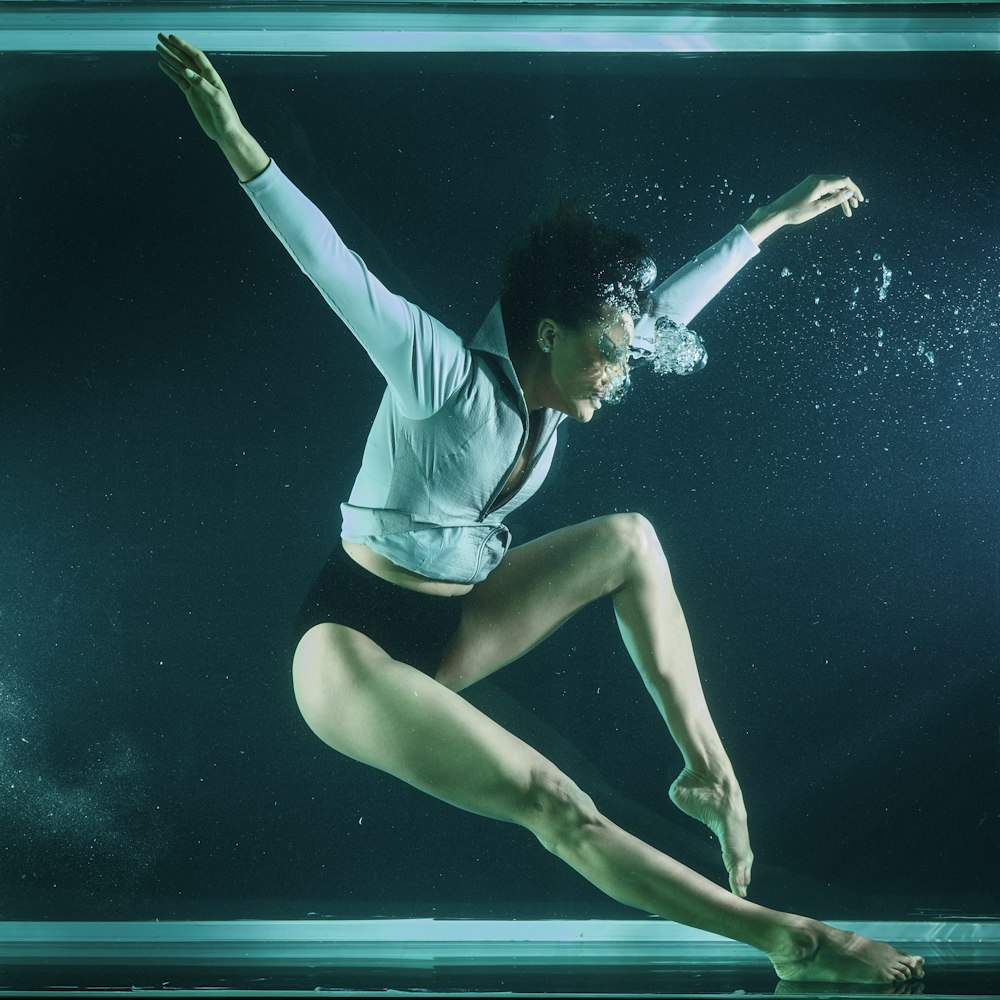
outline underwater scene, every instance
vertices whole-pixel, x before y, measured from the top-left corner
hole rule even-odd
[[[757,913],[725,910],[747,902],[844,926],[987,927],[999,914],[1000,465],[1000,62],[989,52],[221,52],[165,15],[142,51],[4,51],[0,60],[0,497],[0,914],[6,965],[29,927],[92,922],[451,921],[490,926],[658,924],[642,889],[666,856],[702,876],[684,913],[712,913],[704,927],[728,940]],[[531,231],[543,257],[561,212],[627,241],[632,270],[608,280],[610,310],[576,322],[550,312],[545,276],[522,343],[514,343],[515,256]],[[634,984],[539,972],[527,992],[672,995],[790,990],[754,946],[751,978],[697,979],[653,980],[630,951]],[[203,47],[245,130],[225,156],[200,125],[191,87],[182,42]],[[304,626],[301,609],[322,570],[386,641]],[[376,947],[364,980],[281,979],[282,992],[389,988]],[[397,989],[518,993],[523,981],[426,976]],[[347,328],[361,313],[419,338],[373,349]],[[914,963],[871,979],[897,992],[934,992],[931,958],[923,984]],[[1000,980],[982,971],[946,995],[998,995]],[[481,478],[493,490],[478,519],[465,514]],[[721,806],[697,782],[717,764]],[[0,991],[54,984],[0,975]],[[128,984],[181,988],[164,972]],[[420,392],[469,404],[448,414]],[[419,673],[389,644],[427,658]]]

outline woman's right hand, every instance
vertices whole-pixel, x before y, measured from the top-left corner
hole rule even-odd
[[[157,51],[161,56],[159,67],[184,93],[190,106],[203,130],[212,140],[219,142],[239,131],[242,125],[225,85],[204,52],[175,35],[159,33]]]

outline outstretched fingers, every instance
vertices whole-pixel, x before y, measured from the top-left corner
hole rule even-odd
[[[182,91],[199,124],[208,137],[218,142],[240,125],[239,117],[222,79],[202,51],[174,35],[159,33],[157,51],[160,57],[159,67]]]
[[[781,216],[782,224],[797,225],[811,220],[835,207],[840,206],[846,216],[851,217],[853,207],[857,208],[864,199],[862,192],[850,177],[837,175],[811,175],[776,201],[772,207]]]
[[[864,197],[860,189],[848,176],[826,176],[819,179],[819,184],[817,188],[817,198],[823,212],[839,204],[847,218],[852,216],[852,208],[857,209],[860,203],[864,201]]]
[[[189,81],[182,75],[184,69],[178,69],[177,64],[168,60],[163,56],[157,64],[161,71],[183,90],[189,89],[190,85]]]
[[[191,80],[189,73],[197,74],[215,86],[222,88],[222,80],[203,51],[178,36],[159,33],[157,50],[161,57],[160,67],[181,86],[189,85]]]
[[[193,74],[197,72],[191,64],[191,59],[162,33],[158,35],[159,42],[156,46],[156,50],[160,57],[159,68],[178,85],[181,89],[186,91],[191,85],[191,80],[187,74]]]
[[[160,44],[159,48],[165,49],[176,62],[203,75],[205,68],[211,65],[204,52],[178,36],[172,34],[168,35],[162,32],[157,35]]]

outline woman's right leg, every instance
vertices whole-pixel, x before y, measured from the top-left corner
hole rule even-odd
[[[891,982],[922,975],[922,960],[906,956],[887,945],[850,935],[806,918],[780,913],[743,900],[625,832],[600,814],[591,799],[547,759],[450,690],[414,668],[392,659],[382,648],[357,631],[332,623],[312,627],[299,642],[293,665],[294,692],[306,722],[324,742],[348,756],[399,777],[418,788],[468,811],[527,827],[544,846],[617,901],[663,917],[742,941],[767,953],[781,978],[818,981]]]

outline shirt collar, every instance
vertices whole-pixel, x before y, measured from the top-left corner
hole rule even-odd
[[[493,307],[476,333],[468,343],[469,348],[490,353],[510,363],[509,351],[500,304],[499,300]]]
[[[497,358],[511,385],[516,391],[523,417],[526,421],[528,415],[523,393],[509,356],[509,349],[499,300],[493,307],[474,336],[470,340],[467,346],[471,349],[491,354]],[[551,431],[565,419],[565,415],[553,410],[545,410],[544,425]]]

